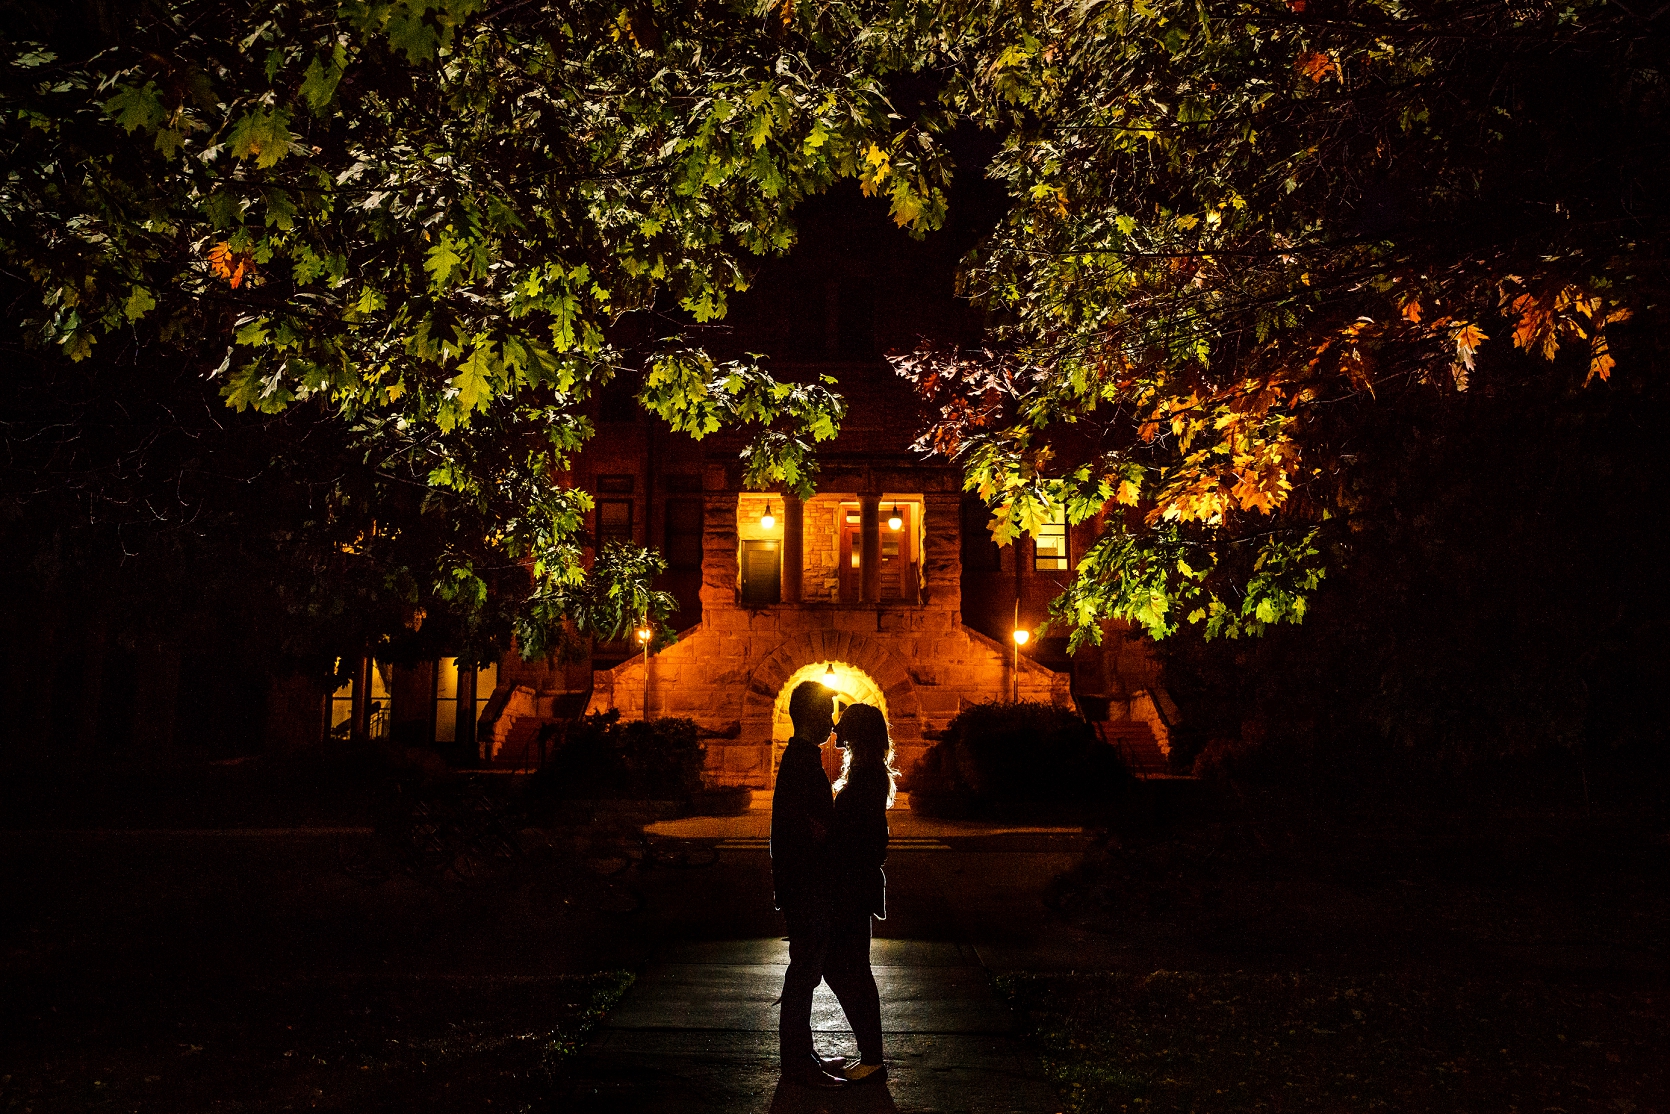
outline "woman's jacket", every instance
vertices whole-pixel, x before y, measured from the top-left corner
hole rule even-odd
[[[836,907],[840,910],[867,912],[879,918],[886,917],[884,864],[889,835],[886,814],[886,805],[890,788],[886,772],[874,768],[852,771],[834,802],[835,818],[828,847],[828,860],[833,876]]]

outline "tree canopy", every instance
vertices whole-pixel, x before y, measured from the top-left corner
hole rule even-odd
[[[1383,501],[1364,490],[1362,408],[1437,394],[1511,390],[1536,378],[1605,385],[1621,357],[1618,332],[1633,316],[1656,313],[1665,285],[1666,16],[1606,2],[1507,4],[1466,0],[1139,0],[1091,5],[1027,1],[943,6],[943,35],[959,66],[946,100],[1005,137],[990,172],[1008,188],[1009,211],[964,267],[964,290],[989,310],[991,346],[977,353],[924,349],[898,364],[940,408],[923,445],[965,463],[969,482],[994,506],[998,541],[1035,528],[1053,508],[1103,527],[1054,613],[1082,640],[1099,638],[1104,617],[1125,618],[1161,638],[1187,620],[1229,636],[1301,619],[1328,564]]]
[[[584,407],[613,378],[631,371],[639,405],[674,429],[700,437],[724,426],[752,430],[744,468],[751,484],[811,489],[816,444],[836,434],[844,407],[831,382],[782,383],[756,361],[719,362],[681,337],[681,325],[720,318],[760,257],[792,248],[794,204],[844,178],[883,198],[896,222],[925,235],[945,218],[948,128],[978,125],[1002,140],[986,172],[1008,192],[1006,212],[964,263],[962,290],[988,312],[989,344],[977,352],[929,346],[896,362],[939,407],[921,446],[960,461],[1006,543],[1060,510],[1101,530],[1055,610],[1082,643],[1119,617],[1160,638],[1193,621],[1215,636],[1301,620],[1323,575],[1379,505],[1362,469],[1362,407],[1487,394],[1550,379],[1602,390],[1655,319],[1664,281],[1665,17],[1598,0],[1510,5],[1473,0],[1019,0],[751,5],[460,0],[151,0],[115,15],[91,0],[103,23],[87,38],[37,2],[10,5],[0,117],[0,243],[15,314],[45,365],[109,378],[122,362],[186,370],[247,422],[329,423],[331,468],[303,522],[316,561],[362,558],[376,575],[470,611],[486,601],[493,566],[527,570],[509,610],[525,653],[550,650],[565,623],[607,633],[666,603],[645,587],[656,558],[624,551],[582,568],[587,493],[551,481],[592,433]],[[628,344],[617,324],[634,313],[667,338]],[[928,92],[909,113],[889,92],[906,78]],[[29,429],[64,426],[48,406]]]
[[[209,379],[232,409],[272,415],[301,407],[345,427],[371,489],[341,484],[329,494],[328,546],[346,554],[379,549],[405,528],[387,486],[418,483],[451,512],[419,575],[465,608],[485,600],[484,561],[523,563],[534,579],[517,615],[524,652],[549,650],[563,618],[606,633],[666,604],[644,587],[654,560],[627,553],[582,569],[580,540],[589,495],[552,480],[590,435],[585,403],[624,369],[643,370],[638,402],[672,428],[699,438],[725,425],[756,431],[743,457],[751,483],[811,489],[812,446],[835,435],[844,405],[827,383],[780,383],[755,361],[719,363],[678,337],[679,322],[715,319],[749,279],[751,258],[791,247],[793,204],[845,176],[886,197],[899,224],[924,232],[942,220],[944,165],[933,135],[890,110],[884,79],[907,62],[893,40],[863,34],[876,13],[854,4],[796,18],[735,6],[563,5],[447,0],[339,3],[334,0],[155,0],[106,19],[106,42],[85,42],[36,4],[13,22],[4,71],[0,253],[33,294],[13,302],[36,340],[97,374],[113,359],[177,360]],[[653,313],[670,338],[625,352],[611,326],[629,312]]]

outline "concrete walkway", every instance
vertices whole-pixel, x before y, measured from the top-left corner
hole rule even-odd
[[[635,985],[572,1069],[572,1090],[559,1109],[590,1114],[834,1114],[896,1111],[911,1114],[1053,1114],[1062,1108],[1017,1036],[1008,1010],[991,992],[993,971],[1083,964],[1086,943],[1046,916],[1041,897],[1051,877],[1075,863],[1087,840],[1080,827],[935,821],[894,808],[887,870],[889,918],[879,923],[871,954],[880,992],[890,1080],[835,1093],[779,1085],[777,1054],[778,997],[787,960],[781,917],[770,909],[769,812],[660,822],[645,828],[654,837],[711,841],[721,852],[715,867],[658,873],[637,930],[655,939]],[[818,1049],[827,1055],[857,1053],[844,1016],[826,987],[819,987],[813,1008]]]
[[[647,970],[576,1065],[567,1110],[613,1114],[721,1112],[728,1114],[886,1112],[921,1114],[1050,1114],[1060,1108],[1032,1061],[1012,1035],[1010,1011],[992,995],[988,973],[972,947],[953,943],[891,939],[875,939],[871,957],[880,990],[890,1078],[886,1084],[860,1086],[835,1094],[779,1083],[777,1059],[778,998],[787,961],[787,946],[780,938],[686,943],[668,947]],[[844,1016],[827,987],[819,986],[814,1006],[815,1039],[824,1055],[857,1053]]]

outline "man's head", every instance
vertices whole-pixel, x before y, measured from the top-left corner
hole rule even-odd
[[[790,696],[789,711],[795,737],[821,744],[827,737],[833,725],[833,695],[827,687],[816,681],[807,681],[797,685]]]

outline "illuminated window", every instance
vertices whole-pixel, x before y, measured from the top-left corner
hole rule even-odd
[[[1034,566],[1037,571],[1066,571],[1068,567],[1068,545],[1067,528],[1063,511],[1058,511],[1040,527],[1035,538]]]
[[[366,713],[368,734],[373,738],[384,738],[388,735],[390,704],[389,683],[390,665],[373,661],[368,669],[370,688]],[[353,731],[352,719],[356,694],[356,681],[352,677],[332,692],[330,703],[329,734],[334,738],[347,739]],[[345,667],[343,658],[338,658],[336,667],[339,672]],[[352,661],[345,668],[353,669]]]
[[[389,681],[392,668],[389,664],[372,661],[369,672],[371,686],[370,703],[367,711],[368,731],[371,738],[379,739],[388,737],[391,706],[391,696],[389,690]]]
[[[441,658],[437,665],[435,694],[435,742],[440,743],[451,743],[457,740],[458,710],[458,671],[456,658]]]
[[[353,703],[353,682],[349,680],[341,685],[332,693],[330,707],[329,734],[334,738],[347,738],[350,732]],[[339,673],[343,667],[343,659],[338,658],[336,667]]]

